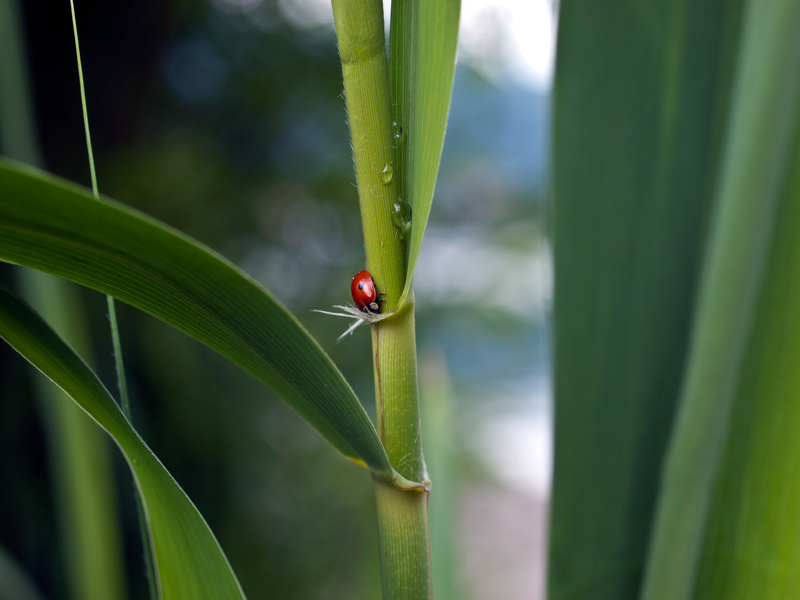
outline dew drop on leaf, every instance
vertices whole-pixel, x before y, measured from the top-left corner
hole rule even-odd
[[[388,184],[392,181],[393,175],[393,170],[391,164],[386,164],[381,172],[381,178],[384,184]]]

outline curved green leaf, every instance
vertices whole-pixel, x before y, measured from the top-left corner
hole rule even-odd
[[[102,427],[108,432],[123,452],[133,472],[146,511],[161,595],[164,600],[181,600],[189,598],[198,600],[243,599],[244,595],[226,558],[213,534],[194,505],[125,418],[109,393],[87,365],[24,303],[0,288],[0,336],[62,389]]]
[[[408,262],[403,299],[408,295],[431,208],[443,146],[452,93],[460,13],[460,0],[397,0],[392,3],[390,42],[390,69],[392,102],[395,112],[397,143],[397,160],[402,175],[398,184],[398,195],[410,204],[412,210],[410,238],[407,242]]]
[[[265,290],[234,265],[192,239],[132,209],[107,199],[95,200],[86,190],[30,168],[0,161],[0,259],[46,271],[108,294],[150,313],[214,349],[273,389],[343,455],[389,477],[392,472],[386,453],[367,414],[335,365],[297,320]]]

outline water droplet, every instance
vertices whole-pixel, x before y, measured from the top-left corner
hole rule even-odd
[[[412,210],[409,204],[401,198],[398,198],[393,207],[393,218],[398,218],[402,224],[403,223],[410,221],[411,217]]]
[[[403,132],[403,128],[397,121],[393,121],[392,123],[393,131],[393,136],[396,140],[397,139],[401,137]]]
[[[394,202],[392,214],[392,224],[400,231],[401,239],[405,239],[410,233],[412,209],[409,204],[402,199],[398,198],[397,202]]]
[[[381,178],[384,184],[388,184],[392,181],[393,175],[393,170],[391,164],[386,164],[381,172]]]

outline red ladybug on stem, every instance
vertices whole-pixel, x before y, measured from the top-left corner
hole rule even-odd
[[[353,279],[351,285],[351,293],[357,308],[365,312],[372,313],[379,313],[381,300],[378,297],[384,294],[378,294],[373,279],[368,271],[364,270],[356,274]]]

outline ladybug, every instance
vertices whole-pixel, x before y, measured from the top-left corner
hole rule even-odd
[[[368,271],[364,270],[355,275],[351,284],[351,293],[356,306],[361,310],[368,313],[379,313],[381,300],[377,297],[381,295],[377,293],[373,278]]]

